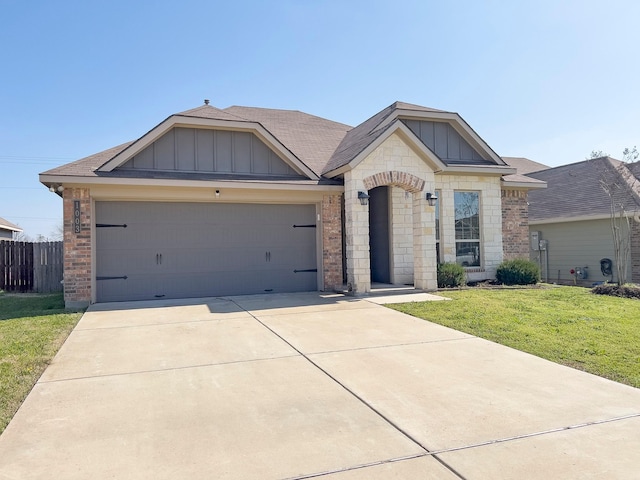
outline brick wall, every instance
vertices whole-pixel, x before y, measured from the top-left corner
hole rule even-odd
[[[63,193],[64,229],[64,298],[66,307],[81,307],[89,305],[91,298],[91,201],[89,189],[83,188],[66,188]],[[80,203],[80,232],[76,233],[74,227],[74,203],[77,199]]]
[[[322,230],[323,252],[323,271],[324,291],[330,291],[342,286],[343,281],[342,262],[342,237],[341,206],[341,195],[324,195],[322,203]]]
[[[633,220],[631,220],[631,266],[631,282],[640,284],[640,223]]]
[[[527,191],[523,190],[502,190],[501,194],[502,208],[503,258],[506,260],[518,258],[529,259],[529,233],[528,216]]]

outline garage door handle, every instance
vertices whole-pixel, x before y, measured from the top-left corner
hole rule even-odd
[[[267,251],[266,253],[265,251],[265,260],[266,262],[270,262],[271,260],[271,252]]]
[[[162,263],[162,254],[156,254],[156,264],[161,265]]]

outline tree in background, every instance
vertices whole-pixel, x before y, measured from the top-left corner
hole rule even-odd
[[[624,148],[622,163],[616,164],[607,162],[599,168],[600,174],[599,183],[609,199],[610,213],[610,224],[612,232],[614,252],[615,267],[619,285],[624,285],[628,280],[627,272],[630,260],[631,247],[630,242],[631,222],[629,208],[637,208],[635,202],[631,199],[640,192],[640,183],[629,167],[638,160],[640,155],[635,146],[631,149]],[[602,151],[592,151],[591,158],[593,159],[602,157]]]

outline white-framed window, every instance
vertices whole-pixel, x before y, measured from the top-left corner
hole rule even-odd
[[[456,262],[465,267],[477,267],[481,266],[480,204],[480,193],[476,191],[456,191],[454,193],[455,227]]]

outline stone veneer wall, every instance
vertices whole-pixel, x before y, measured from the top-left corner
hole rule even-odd
[[[631,251],[630,250],[631,258],[631,282],[640,284],[640,223],[639,223],[631,219],[631,237],[630,241]]]
[[[322,263],[324,290],[330,291],[342,286],[343,281],[342,262],[342,237],[341,206],[342,194],[337,195],[324,195],[322,203],[322,233],[323,255]]]
[[[70,308],[84,307],[89,305],[91,301],[91,261],[92,257],[91,246],[91,199],[89,189],[85,188],[66,188],[63,193],[64,244],[64,293],[65,305]],[[74,233],[74,200],[80,200],[80,233]]]
[[[527,190],[502,190],[501,194],[502,200],[502,224],[504,259],[507,260],[518,258],[528,259],[530,254],[527,195]]]
[[[358,191],[368,191],[367,186],[375,186],[382,185],[376,179],[388,177],[393,185],[401,186],[410,192],[411,224],[413,251],[414,256],[417,248],[420,252],[417,264],[414,280],[416,288],[425,289],[433,289],[437,287],[434,237],[435,233],[435,215],[433,207],[427,207],[423,192],[434,191],[434,174],[427,164],[404,142],[398,134],[394,133],[377,147],[359,164],[353,170],[345,172],[345,222],[347,273],[347,281],[354,293],[367,293],[371,288],[370,274],[369,225],[368,206],[361,206],[357,198]],[[417,185],[414,177],[423,180],[425,184]]]

